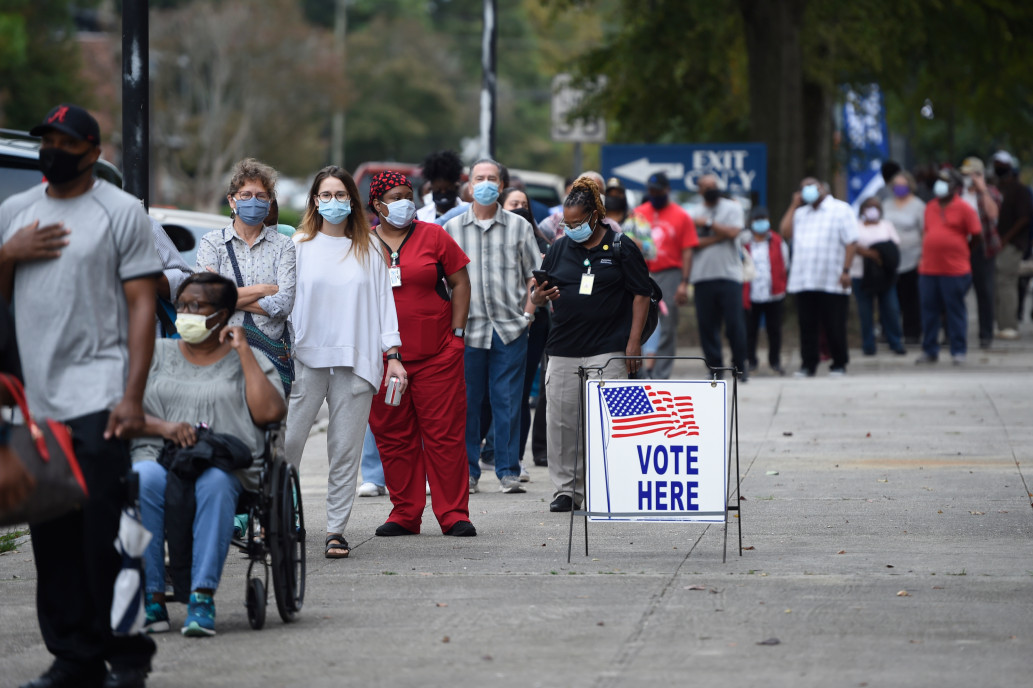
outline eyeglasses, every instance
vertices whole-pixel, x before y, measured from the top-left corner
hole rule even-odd
[[[201,309],[213,307],[213,303],[202,301],[192,301],[188,302],[176,301],[173,305],[177,312],[185,312],[193,314],[199,313]]]
[[[332,193],[328,191],[317,193],[316,197],[321,202],[325,203],[330,201],[331,199],[335,199],[340,202],[345,202],[351,200],[348,191],[339,191]]]
[[[562,222],[560,224],[563,228],[565,232],[579,227],[583,224],[591,219],[593,213],[588,213],[590,214],[580,221],[574,223]]]
[[[253,193],[250,191],[244,190],[246,191],[239,191],[236,196],[238,200],[246,201],[255,198],[260,201],[267,202],[271,200],[271,195],[265,192]]]

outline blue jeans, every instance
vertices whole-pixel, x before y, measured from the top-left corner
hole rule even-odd
[[[362,481],[372,483],[381,487],[385,486],[385,481],[383,467],[377,446],[373,435],[367,423],[363,442],[361,462],[361,471]]]
[[[466,346],[464,359],[467,394],[466,445],[471,477],[479,479],[481,474],[479,463],[481,406],[485,392],[485,380],[493,416],[495,460],[495,472],[499,479],[508,476],[519,476],[521,404],[528,341],[526,330],[509,344],[504,344],[498,334],[493,331],[490,349],[479,349]]]
[[[862,340],[862,348],[865,354],[874,354],[876,350],[874,331],[873,302],[877,297],[879,304],[879,319],[891,350],[898,351],[903,350],[900,314],[900,307],[895,285],[885,292],[874,294],[861,289],[862,279],[858,278],[852,278],[852,288],[857,304]]]
[[[196,508],[193,525],[193,550],[191,574],[191,590],[217,589],[231,540],[236,506],[243,487],[235,476],[216,468],[208,468],[195,482]],[[165,593],[164,540],[165,494],[167,470],[155,461],[144,461],[134,464],[133,469],[140,477],[140,504],[142,523],[153,536],[145,552],[146,591],[150,593]]]
[[[967,351],[967,311],[965,303],[965,296],[971,284],[971,274],[959,276],[943,276],[919,275],[919,286],[923,334],[922,349],[928,356],[937,357],[940,349],[938,340],[941,320],[941,314],[945,314],[945,321],[951,356],[964,355]]]

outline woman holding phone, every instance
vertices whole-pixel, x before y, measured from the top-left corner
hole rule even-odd
[[[451,236],[436,224],[415,220],[414,192],[407,176],[389,170],[378,175],[371,181],[369,206],[381,220],[373,232],[388,268],[410,383],[409,392],[394,405],[383,387],[373,401],[368,420],[383,464],[385,482],[393,507],[387,521],[376,529],[376,536],[397,536],[419,534],[429,485],[434,514],[444,535],[467,537],[477,535],[469,516],[468,464],[465,443],[466,396],[464,370],[464,337],[472,289],[466,267],[470,260]]]
[[[530,298],[537,307],[551,302],[553,310],[552,327],[545,347],[549,360],[546,372],[546,386],[550,407],[547,423],[548,464],[555,491],[550,511],[567,512],[580,506],[584,498],[584,471],[579,471],[575,482],[578,436],[579,366],[603,368],[590,374],[595,378],[621,379],[639,370],[641,359],[608,360],[616,356],[641,356],[641,336],[648,310],[651,287],[645,262],[636,243],[626,236],[614,247],[615,232],[604,223],[605,211],[596,182],[586,175],[575,181],[563,207],[563,236],[553,243],[542,264],[543,274],[535,273],[535,286]],[[543,285],[539,276],[548,280]]]
[[[344,533],[355,497],[363,437],[374,393],[388,380],[395,377],[403,394],[409,378],[398,353],[401,341],[387,264],[381,257],[364,213],[358,206],[360,197],[354,179],[342,168],[330,165],[316,174],[310,191],[306,211],[293,239],[297,256],[297,294],[291,318],[295,334],[295,381],[291,394],[286,436],[286,455],[295,468],[299,467],[308,434],[324,400],[328,403],[330,416],[327,434],[327,447],[330,466],[326,504],[327,514],[326,558],[346,558],[351,552]]]

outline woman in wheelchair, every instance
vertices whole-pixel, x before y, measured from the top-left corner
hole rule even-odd
[[[146,595],[146,627],[149,632],[165,632],[171,627],[165,601],[164,535],[166,510],[173,513],[177,506],[165,503],[168,471],[157,462],[166,441],[180,447],[193,446],[197,440],[196,426],[206,424],[212,432],[231,435],[245,443],[257,461],[249,468],[229,473],[213,466],[204,470],[194,484],[195,507],[192,530],[191,592],[182,634],[186,636],[210,636],[215,634],[214,596],[231,541],[236,504],[243,489],[256,489],[264,439],[261,426],[282,420],[287,410],[279,375],[267,357],[253,354],[242,328],[225,325],[236,308],[237,290],[233,282],[215,273],[198,273],[184,280],[176,296],[176,326],[181,338],[157,340],[144,396],[145,430],[132,444],[133,467],[140,479],[141,519],[153,536],[145,555]]]

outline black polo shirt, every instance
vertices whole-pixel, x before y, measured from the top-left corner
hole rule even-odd
[[[633,299],[635,295],[651,295],[648,271],[641,251],[631,238],[622,236],[619,256],[615,255],[612,243],[616,233],[608,229],[602,241],[592,249],[588,249],[564,236],[553,243],[541,266],[554,280],[560,291],[560,297],[552,302],[553,312],[552,325],[546,346],[546,353],[551,356],[582,357],[625,351],[631,330]],[[587,271],[586,260],[590,263],[591,273],[595,276],[592,294],[580,294],[582,277]]]

